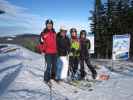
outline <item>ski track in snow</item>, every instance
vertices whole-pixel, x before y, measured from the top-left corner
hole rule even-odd
[[[18,68],[13,72],[9,74],[8,74],[1,80],[0,85],[0,95],[2,95],[8,87],[14,80],[17,76],[20,71],[20,70],[22,66],[21,66]]]
[[[90,100],[88,99],[95,100],[128,100],[133,100],[133,90],[132,86],[133,82],[133,76],[132,78],[133,69],[131,68],[132,69],[129,68],[130,73],[126,73],[130,75],[126,75],[122,73],[116,73],[115,71],[111,72],[110,69],[106,68],[100,69],[110,74],[110,79],[107,81],[103,81],[99,83],[96,82],[92,88],[91,86],[92,91],[89,91],[88,87],[84,88],[84,89],[77,87],[75,87],[66,83],[61,83],[57,84],[57,83],[53,81],[52,93],[52,97],[50,97],[50,90],[48,86],[43,82],[43,77],[45,68],[44,57],[38,54],[36,54],[20,46],[8,44],[8,48],[21,48],[18,50],[7,53],[1,53],[0,56],[0,100]]]

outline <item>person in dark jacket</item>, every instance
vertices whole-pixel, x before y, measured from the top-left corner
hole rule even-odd
[[[90,46],[90,40],[85,38],[87,37],[86,36],[87,32],[85,30],[81,30],[80,33],[80,67],[81,79],[85,79],[84,78],[86,74],[84,67],[84,62],[85,62],[92,73],[92,78],[95,79],[96,79],[97,73],[94,67],[91,65],[90,60],[89,52]]]
[[[46,20],[46,28],[41,32],[41,36],[40,41],[42,46],[41,46],[42,48],[41,49],[42,53],[45,53],[45,60],[47,64],[47,66],[46,70],[44,74],[44,81],[46,82],[50,82],[51,79],[54,79],[55,81],[56,71],[57,55],[57,51],[56,36],[56,32],[54,30],[53,25],[53,21],[49,19],[50,20]]]
[[[75,77],[77,76],[75,76],[78,70],[79,61],[80,51],[79,53],[80,47],[80,45],[79,40],[77,36],[77,30],[75,28],[71,28],[70,31],[71,36],[70,45],[69,61],[69,67],[70,65],[69,70],[69,75],[71,72],[71,76],[72,80],[78,79]]]
[[[70,48],[70,41],[67,35],[66,36],[67,30],[68,29],[64,26],[61,26],[60,31],[57,35],[57,48],[58,52],[57,67],[57,77],[56,77],[58,81],[62,80],[66,80],[67,79],[68,65],[68,56]]]

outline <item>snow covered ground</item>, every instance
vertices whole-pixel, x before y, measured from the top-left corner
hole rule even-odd
[[[117,71],[118,67],[117,66],[116,71],[114,67],[114,71],[111,71],[109,67],[108,68],[104,67],[104,66],[110,62],[100,61],[101,62],[96,61],[93,61],[93,63],[101,67],[97,70],[99,74],[102,73],[106,73],[110,75],[110,79],[106,81],[92,83],[92,82],[81,81],[80,84],[84,84],[84,87],[80,86],[80,85],[75,86],[65,83],[59,83],[59,84],[53,81],[52,94],[53,95],[51,95],[49,87],[43,82],[43,76],[45,68],[45,62],[44,57],[38,54],[32,52],[20,46],[8,44],[8,47],[2,48],[0,54],[0,100],[133,100],[133,88],[132,86],[133,82],[133,78],[132,74],[133,68],[130,66],[133,64],[120,63],[119,66],[124,66],[123,70],[119,70],[119,72]],[[124,67],[125,69],[124,64],[125,64],[127,70],[128,67],[128,71],[125,72]],[[2,45],[1,43],[0,46]]]

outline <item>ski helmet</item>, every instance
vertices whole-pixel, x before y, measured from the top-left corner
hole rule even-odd
[[[71,28],[70,31],[70,33],[74,32],[78,33],[77,32],[76,28]]]
[[[86,38],[86,34],[87,34],[86,30],[81,30],[80,33],[80,39],[82,35],[85,35],[85,39]]]
[[[71,36],[73,39],[77,39],[77,32],[76,28],[71,28],[70,31]],[[75,34],[72,33],[75,32]]]
[[[47,19],[49,20],[46,20],[45,24],[47,25],[48,24],[52,24],[53,26],[53,21],[51,19]]]

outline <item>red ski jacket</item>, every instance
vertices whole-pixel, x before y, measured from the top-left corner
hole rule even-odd
[[[42,33],[41,38],[42,44],[39,44],[37,47],[41,53],[44,52],[42,53],[51,54],[56,54],[57,53],[57,49],[56,38],[56,33],[55,33],[51,31],[50,32],[44,33]]]

